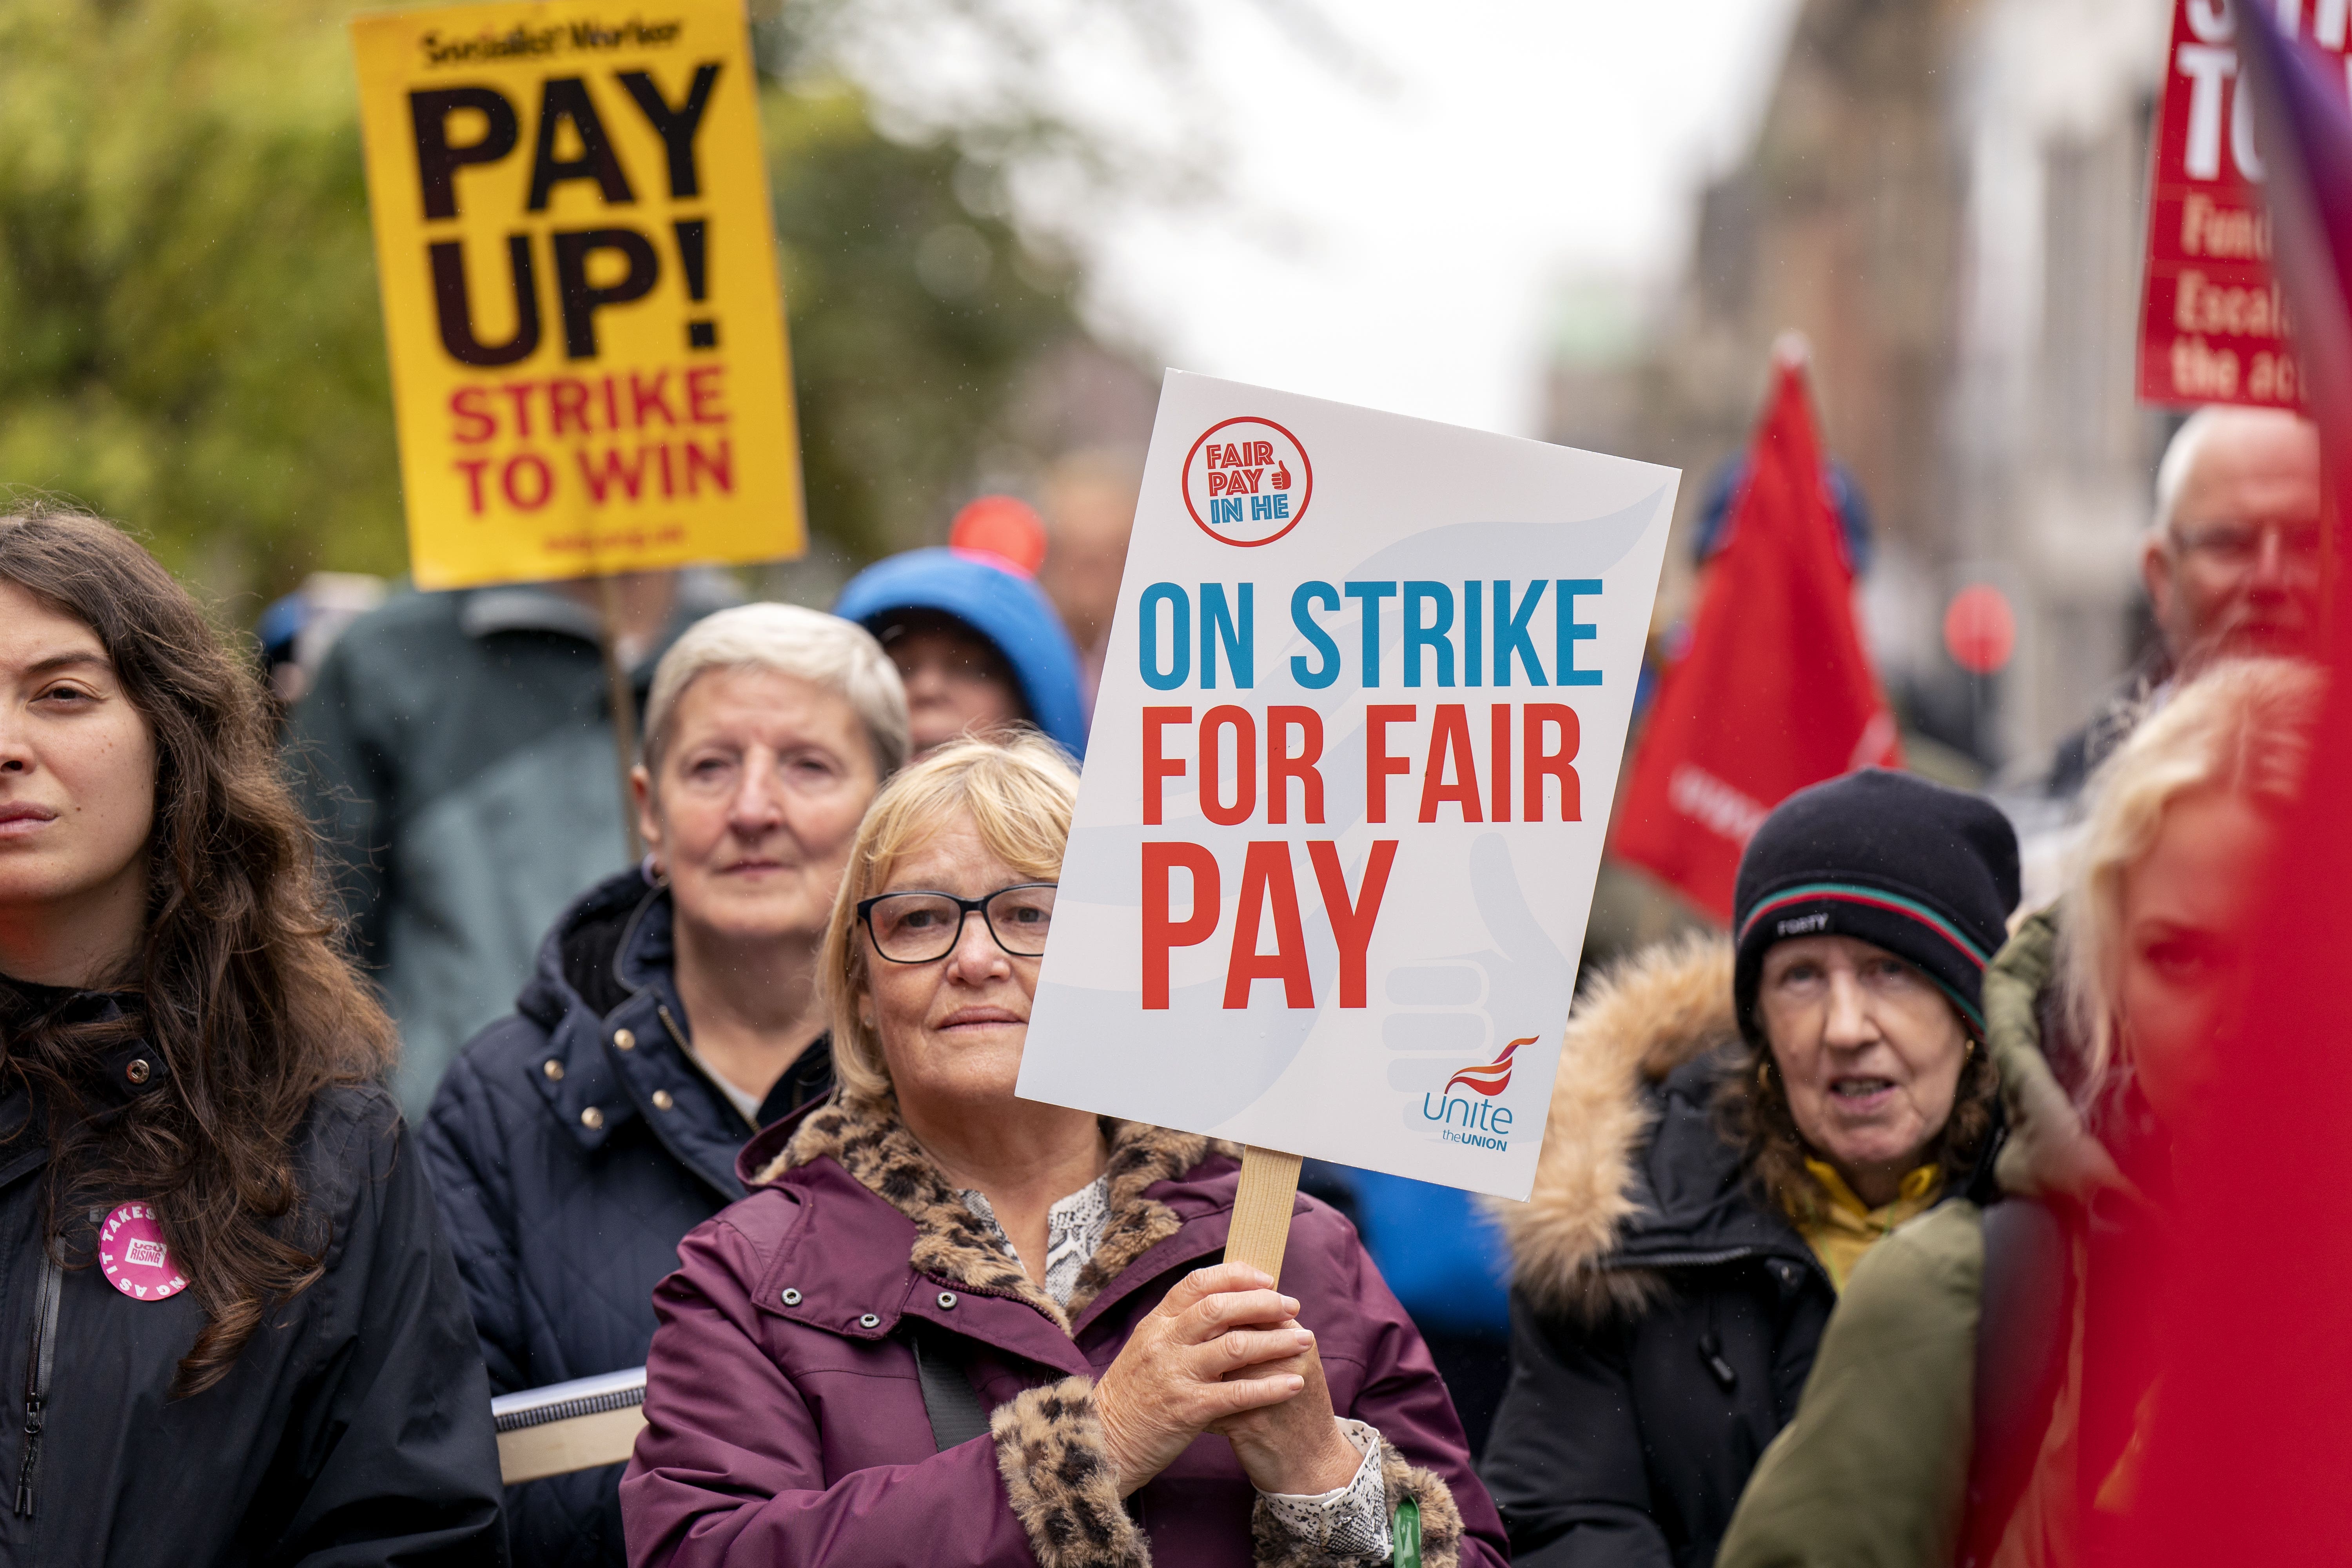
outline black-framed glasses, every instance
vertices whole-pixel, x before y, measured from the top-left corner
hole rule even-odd
[[[974,900],[939,891],[892,892],[867,898],[856,904],[857,914],[878,954],[890,962],[910,964],[936,962],[954,950],[967,915],[980,913],[995,942],[1007,954],[1022,957],[1042,957],[1050,931],[1057,884],[1042,882],[1008,886]]]

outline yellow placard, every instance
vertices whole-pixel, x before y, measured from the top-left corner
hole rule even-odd
[[[415,581],[430,589],[796,556],[804,545],[799,454],[752,67],[741,0],[548,0],[362,16],[353,23],[373,225],[391,360]]]

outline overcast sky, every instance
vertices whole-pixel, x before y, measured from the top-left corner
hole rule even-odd
[[[1309,31],[1280,25],[1292,0],[1222,0],[1206,7],[1199,48],[1231,154],[1217,168],[1229,199],[1202,210],[1124,212],[1090,229],[1099,315],[1185,368],[1479,427],[1538,434],[1541,375],[1562,280],[1583,272],[1670,276],[1686,246],[1692,192],[1751,134],[1793,16],[1792,0],[1461,0],[1441,8],[1399,0],[1349,0],[1324,9],[1362,58],[1360,65],[1318,63]],[[1106,115],[1160,113],[1147,93],[1123,110],[1114,70],[1092,75]]]

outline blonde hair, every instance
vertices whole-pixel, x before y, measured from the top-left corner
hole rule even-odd
[[[877,640],[861,625],[803,606],[757,602],[716,612],[693,624],[663,656],[655,672],[646,708],[642,755],[647,773],[658,780],[660,761],[679,701],[695,679],[714,669],[760,668],[788,676],[838,693],[851,707],[868,732],[878,776],[887,777],[904,763],[909,748],[908,707],[900,677]]]
[[[850,1098],[879,1099],[891,1086],[877,1032],[862,1020],[858,1005],[868,963],[856,906],[884,889],[898,862],[960,815],[968,817],[985,848],[1026,879],[1057,880],[1077,794],[1077,775],[1066,752],[1034,731],[998,737],[952,742],[894,777],[878,794],[862,822],[837,893],[822,949],[821,985],[831,1025],[835,1075]]]
[[[2124,944],[2122,904],[2124,877],[2155,845],[2168,807],[2187,795],[2213,790],[2236,795],[2269,812],[2292,804],[2301,788],[2324,687],[2323,676],[2311,666],[2280,658],[2223,661],[2187,685],[2133,734],[2091,781],[2095,802],[2068,884],[2059,976],[2069,1017],[2083,1045],[2085,1070],[2080,1100],[2095,1099],[2113,1061],[2117,1022],[2116,995]]]

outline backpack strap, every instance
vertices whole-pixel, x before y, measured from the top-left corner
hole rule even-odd
[[[1977,1568],[1990,1562],[2032,1474],[2065,1374],[2074,1286],[2067,1226],[2054,1209],[2038,1201],[2011,1198],[1986,1209],[1983,1221],[1983,1274],[1974,1377],[1974,1437],[1959,1568]]]
[[[917,1362],[922,1396],[938,1451],[944,1451],[991,1431],[990,1415],[964,1372],[959,1337],[920,1319],[906,1319],[911,1347]]]

